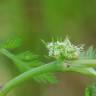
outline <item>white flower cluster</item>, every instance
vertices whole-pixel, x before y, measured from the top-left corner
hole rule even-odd
[[[56,58],[60,58],[69,59],[77,59],[79,57],[80,53],[83,49],[83,46],[77,47],[79,46],[72,45],[68,38],[67,38],[62,42],[59,41],[55,42],[51,42],[47,44],[47,48],[49,51],[49,56]]]

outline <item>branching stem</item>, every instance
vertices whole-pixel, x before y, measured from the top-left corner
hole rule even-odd
[[[63,71],[63,72],[68,71],[72,71],[77,72],[79,71],[74,69],[78,68],[76,69],[80,68],[78,69],[83,68],[83,69],[85,68],[96,67],[96,61],[95,59],[91,60],[93,59],[89,60],[72,60],[66,63],[66,60],[65,62],[63,61],[58,61],[52,62],[44,65],[38,66],[40,67],[33,68],[25,72],[11,80],[6,84],[5,85],[1,90],[0,95],[0,96],[4,96],[15,87],[21,84],[27,80],[31,79],[32,77],[40,74],[48,72],[52,72]],[[0,52],[8,57],[13,60],[15,60],[15,55],[11,54],[10,52],[5,49],[1,49]],[[18,61],[20,64],[20,62],[22,63],[24,62]],[[68,66],[65,65],[68,64]],[[83,72],[81,71],[80,71],[81,73]]]

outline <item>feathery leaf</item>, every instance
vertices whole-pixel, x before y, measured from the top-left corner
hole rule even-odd
[[[18,68],[22,71],[20,72],[24,72],[31,69],[32,68],[38,67],[39,66],[43,64],[40,60],[39,62],[39,56],[38,55],[34,55],[32,52],[29,51],[23,52],[18,55],[16,55],[17,59],[19,59],[21,61],[26,62],[22,64],[17,62],[14,63],[18,66],[16,67],[20,67]],[[45,83],[56,84],[58,81],[55,76],[51,73],[44,73],[33,77],[34,80],[39,83]]]
[[[88,48],[89,49],[83,52],[81,52],[80,57],[80,59],[95,59],[96,57],[96,50],[92,47],[94,46],[91,46]]]
[[[85,90],[85,96],[96,96],[96,84],[91,84],[93,85],[89,85]]]
[[[11,49],[19,47],[21,45],[21,41],[23,41],[18,37],[13,37],[9,39],[5,41],[4,40],[0,47],[3,48],[7,49]]]

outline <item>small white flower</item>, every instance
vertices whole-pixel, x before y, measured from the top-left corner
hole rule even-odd
[[[55,42],[51,42],[47,44],[47,48],[49,51],[49,56],[56,58],[60,58],[71,59],[77,59],[78,58],[80,54],[83,49],[83,46],[81,46],[79,47],[72,44],[71,43],[67,37],[65,40],[61,42],[59,41]]]

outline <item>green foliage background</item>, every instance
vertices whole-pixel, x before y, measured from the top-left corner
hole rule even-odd
[[[20,36],[24,40],[22,45],[21,48],[19,48],[15,50],[12,51],[17,52],[19,52],[24,50],[29,49],[35,53],[36,54],[42,55],[42,56],[47,53],[45,48],[41,42],[40,39],[44,39],[45,41],[49,41],[53,37],[58,38],[56,37],[60,37],[64,38],[67,34],[73,42],[77,43],[85,43],[87,47],[88,46],[92,44],[95,46],[96,42],[95,43],[96,37],[95,39],[96,33],[96,0],[46,0],[0,0],[0,41],[4,40],[9,37],[14,33]],[[83,91],[86,85],[94,80],[94,78],[91,78],[87,77],[77,74],[70,73],[67,73],[63,74],[58,74],[59,79],[61,79],[60,83],[56,85],[46,85],[38,84],[33,81],[34,82],[30,81],[27,83],[14,90],[8,95],[11,96],[34,96],[32,95],[39,96],[67,96],[83,96]],[[0,61],[0,83],[1,85],[5,84],[8,80],[17,75],[18,75],[18,71],[15,67],[8,59],[4,57],[5,58],[2,57]],[[6,63],[9,62],[9,64]]]

